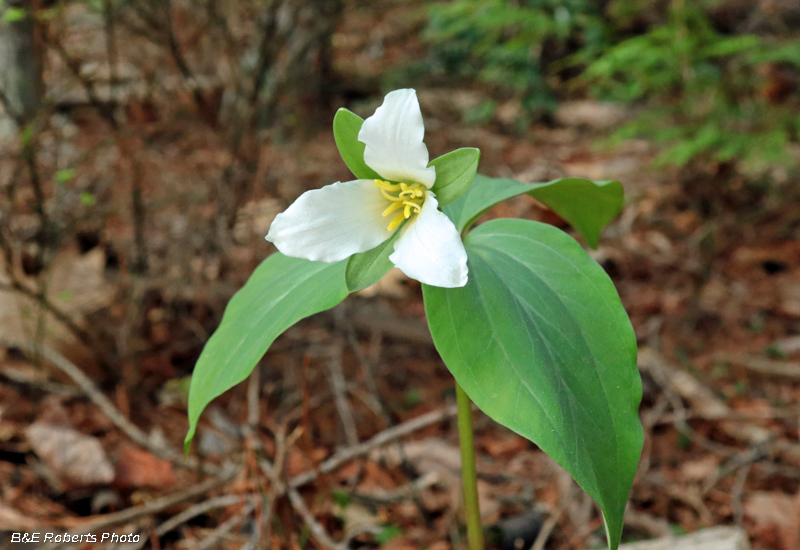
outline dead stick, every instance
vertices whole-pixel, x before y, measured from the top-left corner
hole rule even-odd
[[[247,500],[247,496],[237,495],[224,495],[201,502],[190,507],[161,524],[155,531],[155,536],[160,537],[173,530],[184,523],[197,516],[208,512],[215,509],[220,508],[237,505]]]
[[[80,368],[57,352],[38,343],[25,341],[12,343],[0,340],[0,345],[20,347],[38,354],[49,361],[73,380],[93,403],[128,437],[157,456],[169,460],[175,465],[195,470],[199,468],[197,461],[191,458],[184,459],[182,454],[172,449],[154,445],[143,431],[126,419],[107,397],[100,390],[90,378],[86,376]],[[212,465],[204,465],[205,472],[217,475],[222,471]]]
[[[98,516],[77,519],[69,518],[60,523],[67,527],[77,524],[79,525],[70,530],[69,535],[78,535],[92,532],[105,527],[129,522],[140,517],[160,512],[178,503],[197,497],[230,481],[236,475],[236,468],[231,468],[218,477],[212,478],[179,492],[151,501],[139,506],[126,509],[119,512]],[[61,543],[49,543],[38,546],[38,550],[52,550],[59,547]]]
[[[288,482],[288,486],[296,488],[311,482],[319,476],[333,471],[348,461],[368,453],[372,450],[433,424],[456,415],[457,411],[456,405],[452,405],[443,409],[430,412],[381,432],[369,440],[354,446],[343,449],[321,463],[317,468],[291,478]]]

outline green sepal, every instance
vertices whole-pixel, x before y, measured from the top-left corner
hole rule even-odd
[[[383,179],[364,162],[365,143],[358,141],[358,135],[364,120],[354,113],[344,108],[340,108],[335,115],[333,125],[334,138],[342,158],[357,179]]]
[[[475,178],[480,157],[480,150],[476,148],[461,148],[436,158],[428,166],[434,166],[436,170],[436,179],[432,188],[440,207],[446,206],[456,200],[465,193]]]
[[[355,254],[348,259],[345,274],[347,288],[351,292],[357,292],[375,284],[394,266],[388,257],[394,252],[394,244],[399,237],[403,226],[399,226],[391,237],[372,250],[361,253]]]

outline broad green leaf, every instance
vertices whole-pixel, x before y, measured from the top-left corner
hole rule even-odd
[[[393,266],[388,257],[394,252],[394,244],[402,231],[402,226],[397,228],[392,236],[377,247],[366,252],[352,255],[347,261],[345,275],[347,288],[351,292],[356,292],[364,289],[378,282]]]
[[[333,125],[334,138],[342,158],[357,179],[382,179],[379,175],[365,164],[364,159],[365,144],[358,140],[358,135],[364,120],[354,113],[344,108],[340,108],[335,115]]]
[[[429,165],[436,167],[436,179],[432,190],[435,194],[440,207],[450,204],[460,197],[469,187],[475,177],[481,152],[476,148],[461,148],[434,159]]]
[[[470,187],[458,200],[442,209],[453,221],[459,231],[464,231],[484,212],[498,203],[526,192],[548,206],[576,229],[593,249],[597,247],[601,231],[621,210],[624,200],[623,189],[620,183],[615,181],[606,181],[594,182],[579,178],[564,178],[545,183],[526,184],[510,179],[491,178],[478,174]]]
[[[185,441],[187,453],[192,440],[200,414],[211,401],[246,378],[276,338],[287,329],[303,318],[334,307],[348,295],[344,275],[346,261],[329,264],[288,257],[275,252],[258,266],[242,289],[237,292],[227,305],[220,325],[208,341],[197,362],[192,376],[188,406],[189,428]]]
[[[624,511],[642,448],[643,436],[638,414],[642,385],[636,365],[636,337],[612,282],[600,266],[589,257],[577,242],[555,227],[527,220],[503,219],[487,222],[468,234],[464,242],[468,253],[469,281],[464,288],[446,289],[423,285],[425,308],[434,343],[448,368],[476,405],[493,419],[529,439],[564,467],[600,506],[604,514],[610,547],[615,550],[620,540]]]

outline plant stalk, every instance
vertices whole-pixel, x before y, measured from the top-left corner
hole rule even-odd
[[[455,387],[457,396],[458,422],[462,467],[462,479],[469,550],[484,550],[484,542],[480,514],[477,486],[477,477],[475,457],[471,403],[470,398],[456,381]]]

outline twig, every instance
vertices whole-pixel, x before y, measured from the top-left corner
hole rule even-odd
[[[673,424],[681,421],[692,420],[714,420],[737,421],[745,422],[763,420],[775,420],[796,419],[800,412],[800,407],[796,406],[792,406],[784,409],[776,410],[747,412],[745,413],[732,411],[727,415],[722,415],[715,413],[703,413],[692,411],[685,411],[681,414],[674,412],[664,414],[653,423],[653,426],[668,424]]]
[[[143,516],[158,513],[181,502],[200,496],[230,481],[236,474],[237,469],[233,468],[223,472],[220,476],[212,478],[186,489],[164,497],[150,501],[142,505],[134,507],[118,512],[94,517],[74,519],[70,518],[62,523],[68,526],[77,524],[77,526],[69,531],[69,535],[78,535],[98,530],[105,527],[129,522]],[[61,543],[48,543],[40,546],[38,550],[51,550],[58,547]]]
[[[161,524],[155,531],[155,536],[160,537],[173,530],[184,523],[197,516],[218,508],[222,508],[239,504],[247,500],[247,496],[235,495],[225,495],[210,499],[192,506]]]
[[[656,538],[673,536],[673,533],[668,522],[665,520],[633,509],[628,504],[624,517],[624,522],[626,526],[645,531]]]
[[[385,445],[416,431],[456,415],[457,409],[454,404],[445,408],[427,413],[381,432],[370,439],[357,445],[340,450],[324,461],[316,468],[295,476],[288,481],[289,487],[296,488],[311,482],[321,475],[332,472],[350,460],[367,454],[374,449]]]
[[[432,471],[392,491],[378,490],[368,492],[353,492],[349,495],[355,500],[371,504],[379,504],[383,505],[402,502],[416,498],[420,492],[441,482],[443,478],[439,473]]]
[[[98,95],[93,81],[84,77],[81,73],[81,63],[72,57],[61,42],[53,38],[46,32],[44,36],[45,41],[52,45],[67,67],[72,73],[75,78],[79,81],[87,95],[90,104],[113,129],[117,130],[119,126],[114,116],[114,105],[109,102],[105,102],[100,99]]]
[[[5,342],[0,339],[0,344],[19,347],[40,355],[49,361],[73,380],[93,403],[128,437],[136,443],[147,449],[155,455],[168,460],[177,466],[196,470],[200,467],[196,460],[189,458],[185,460],[182,454],[172,449],[154,445],[143,431],[126,419],[113,404],[83,372],[83,371],[59,353],[35,342]],[[207,464],[202,467],[206,472],[216,475],[220,475],[222,471],[217,467]]]
[[[116,87],[118,83],[117,64],[117,46],[114,28],[114,7],[111,0],[104,0],[104,14],[105,24],[104,29],[106,42],[107,60],[109,68],[109,98],[112,102],[116,100]]]
[[[731,359],[730,363],[741,365],[750,372],[768,377],[781,378],[790,381],[795,381],[800,380],[800,363],[788,361],[777,361],[758,357],[748,356],[744,356],[738,359]]]
[[[542,526],[530,550],[543,550],[552,532],[574,499],[576,494],[573,490],[567,499],[562,503],[556,511],[549,516]]]
[[[736,477],[734,485],[731,492],[731,497],[732,499],[731,506],[736,524],[741,527],[743,525],[744,513],[744,507],[742,502],[744,487],[752,465],[752,463],[749,463],[742,467]]]
[[[97,387],[92,380],[85,375],[76,365],[57,352],[35,342],[24,341],[15,343],[9,342],[2,345],[16,346],[38,354],[46,359],[72,379],[95,405],[121,430],[134,442],[158,453],[163,455],[164,449],[156,448],[150,443],[146,434],[124,417],[104,394]]]
[[[219,540],[236,527],[236,525],[254,511],[255,507],[255,503],[252,498],[251,501],[239,512],[224,522],[213,531],[213,533],[206,538],[202,540],[198,546],[198,550],[207,550],[213,547]]]
[[[279,427],[276,433],[276,462],[274,466],[268,459],[262,459],[258,461],[259,467],[272,482],[273,493],[286,494],[293,508],[302,518],[311,532],[319,543],[330,550],[347,550],[346,545],[335,542],[321,525],[317,521],[306,505],[296,488],[287,485],[282,478],[283,464],[287,449],[285,433],[285,423]]]
[[[0,106],[2,106],[5,113],[11,118],[19,125],[21,126],[20,122],[13,116],[10,107],[10,102],[7,96],[2,88],[0,88]]]
[[[354,458],[367,454],[374,449],[392,442],[406,435],[447,418],[454,416],[457,412],[456,406],[451,406],[438,411],[433,411],[394,427],[383,431],[367,441],[339,451],[322,463],[317,468],[298,475],[285,482],[280,479],[280,463],[272,464],[269,460],[261,459],[258,463],[265,475],[272,481],[273,489],[278,493],[285,493],[294,508],[303,519],[320,544],[332,550],[345,550],[347,546],[333,541],[324,529],[316,520],[308,509],[296,488],[313,481],[320,475],[330,472]],[[285,446],[279,431],[276,435],[276,458],[280,460],[282,453],[278,453],[279,449]]]
[[[34,300],[38,301],[40,306],[44,307],[50,313],[71,332],[90,350],[92,351],[98,361],[102,361],[100,357],[93,349],[94,339],[91,334],[79,327],[75,321],[67,314],[51,303],[46,296],[42,296],[37,292],[30,289],[10,274],[10,269],[7,270],[11,277],[11,285],[0,283],[0,290],[3,290],[12,292],[16,291]]]
[[[250,100],[251,105],[255,106],[265,82],[267,73],[271,65],[273,65],[277,52],[277,46],[283,39],[276,36],[277,26],[277,11],[281,3],[273,1],[263,13],[261,27],[262,39],[258,48],[259,53],[256,68],[253,72],[252,93]]]
[[[378,408],[378,412],[388,427],[391,423],[391,418],[382,403],[373,371],[373,361],[364,354],[359,343],[354,328],[348,319],[344,309],[345,303],[334,308],[334,318],[341,331],[345,334],[348,344],[355,354],[364,372],[364,376],[367,388],[372,401]],[[373,330],[373,346],[377,348],[380,344],[380,331]],[[375,340],[375,335],[379,336]]]
[[[732,414],[732,410],[707,388],[689,374],[671,365],[655,351],[648,348],[642,348],[639,352],[639,367],[678,392],[682,398],[689,402],[698,413],[723,418]],[[769,453],[780,458],[783,462],[796,466],[800,466],[800,445],[783,439],[776,439],[775,434],[769,430],[756,425],[726,420],[720,423],[720,428],[725,434],[733,439],[749,446],[769,443]]]
[[[320,544],[330,550],[347,550],[347,546],[333,540],[315,518],[306,505],[302,497],[296,489],[289,487],[287,490],[287,495],[291,504],[294,509],[302,518],[306,525]]]
[[[766,459],[768,455],[767,449],[769,441],[764,444],[755,445],[746,451],[734,456],[725,464],[716,469],[714,473],[703,485],[701,491],[703,495],[707,494],[719,481],[739,469],[746,466],[748,468],[754,463]]]
[[[164,5],[164,10],[166,14],[166,22],[164,28],[168,48],[173,59],[184,80],[194,82],[194,76],[187,62],[180,45],[174,24],[172,10],[172,4],[171,0],[165,0]],[[201,114],[208,114],[207,104],[200,90],[195,86],[191,86],[193,100]]]
[[[135,152],[132,152],[133,162],[133,177],[131,194],[132,208],[134,227],[135,260],[131,268],[132,272],[138,274],[146,274],[148,270],[148,259],[146,241],[144,234],[146,219],[146,207],[143,199],[141,166],[135,156]]]
[[[342,350],[341,345],[337,344],[331,346],[330,356],[326,362],[329,370],[331,381],[331,385],[334,396],[337,409],[344,431],[346,441],[349,446],[353,446],[358,445],[359,441],[352,411],[348,402],[342,364]]]

